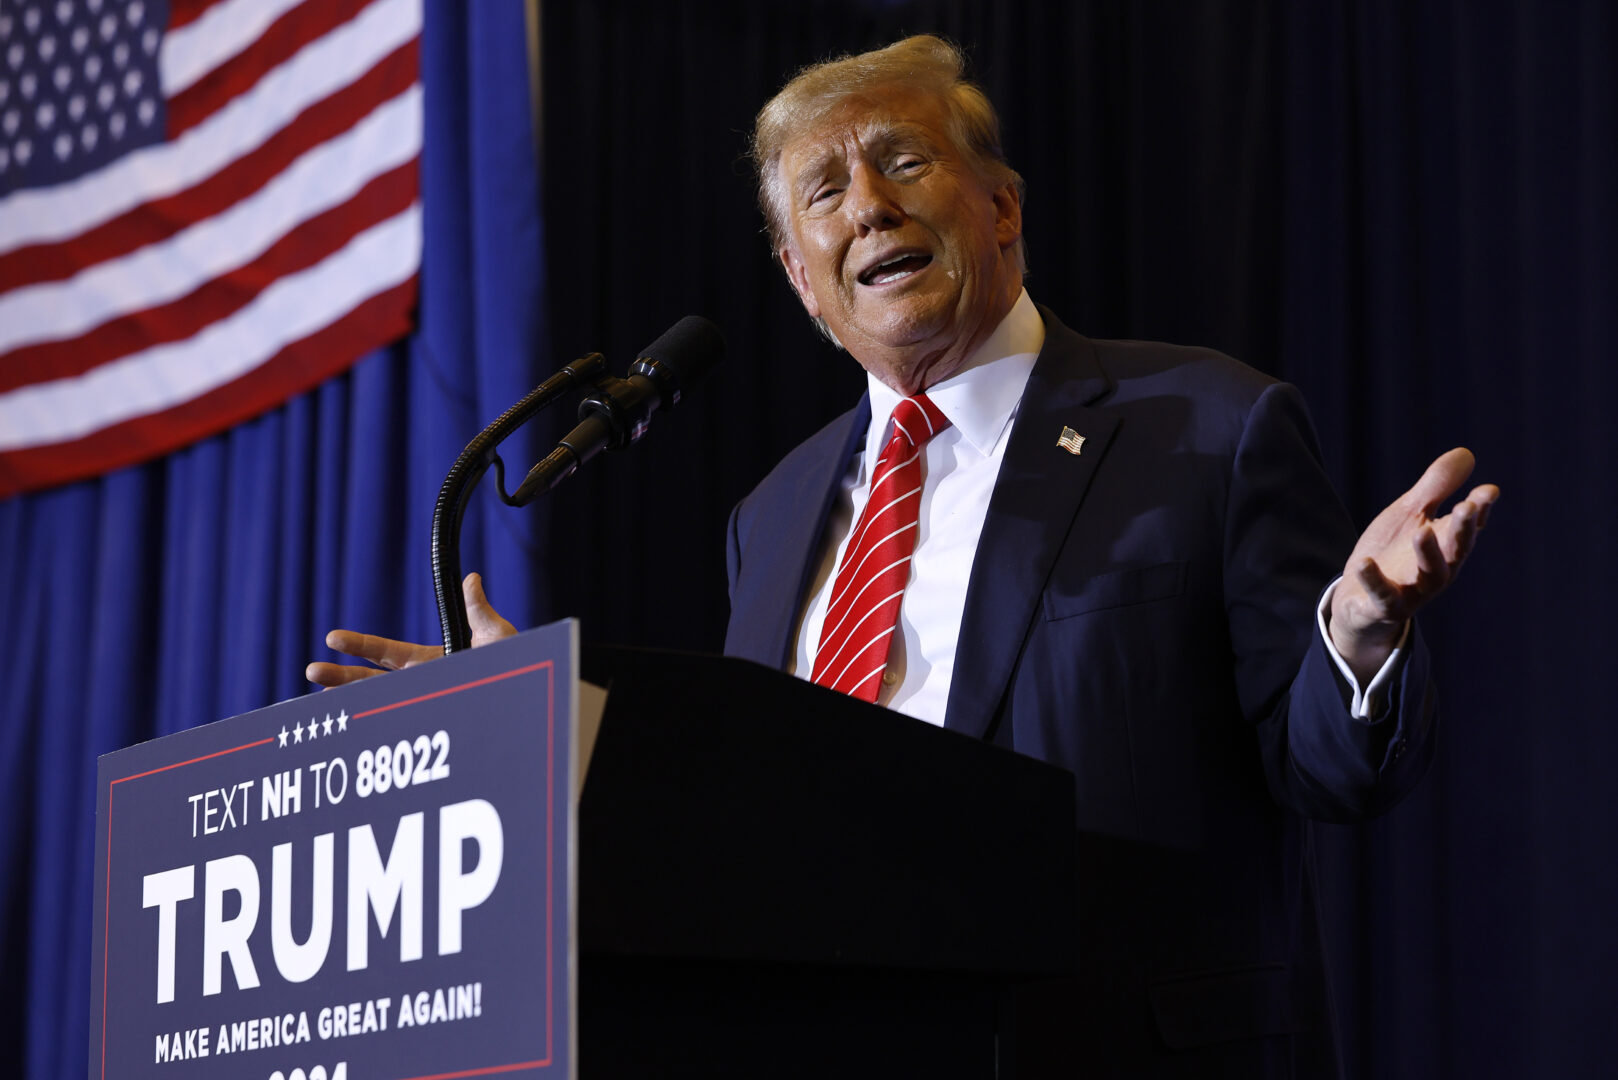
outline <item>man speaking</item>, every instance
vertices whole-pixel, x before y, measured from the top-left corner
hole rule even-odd
[[[1432,756],[1436,712],[1426,650],[1410,618],[1457,573],[1499,492],[1485,484],[1436,517],[1472,469],[1469,451],[1447,452],[1358,538],[1327,481],[1302,400],[1293,389],[1210,350],[1085,339],[1023,290],[1022,182],[1001,151],[998,119],[950,44],[925,35],[804,70],[759,112],[752,145],[772,246],[807,313],[869,373],[862,402],[791,453],[734,512],[727,539],[732,611],[725,651],[1063,766],[1077,775],[1078,826],[1088,834],[1079,920],[1082,967],[1070,1026],[1088,1076],[1308,1077],[1338,1074],[1318,929],[1308,820],[1358,821],[1389,808],[1415,785]],[[440,650],[336,631],[329,644],[389,668],[424,661]],[[466,587],[475,640],[509,633],[472,577]],[[334,686],[376,669],[312,664],[310,679]]]

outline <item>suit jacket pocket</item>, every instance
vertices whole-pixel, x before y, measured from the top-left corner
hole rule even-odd
[[[1149,987],[1149,996],[1159,1032],[1168,1048],[1183,1049],[1223,1042],[1292,1034],[1298,1030],[1285,966],[1274,964],[1185,977],[1161,982]]]
[[[1043,596],[1044,618],[1053,621],[1094,611],[1128,606],[1178,596],[1185,590],[1188,565],[1184,562],[1170,562],[1155,565],[1118,570],[1092,576],[1070,585],[1055,580]]]

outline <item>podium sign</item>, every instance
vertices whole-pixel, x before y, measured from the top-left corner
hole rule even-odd
[[[91,1078],[261,1078],[265,1080],[419,1080],[451,1076],[574,1076],[573,824],[576,624],[566,621],[436,662],[287,702],[105,755],[99,761],[90,1072]]]

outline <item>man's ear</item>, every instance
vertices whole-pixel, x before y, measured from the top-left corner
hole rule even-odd
[[[1022,237],[1021,211],[1020,196],[1014,183],[1009,182],[994,191],[993,198],[996,211],[996,231],[998,244],[1002,251],[1009,250]]]
[[[778,251],[778,256],[788,278],[808,314],[812,319],[821,317],[819,307],[813,295],[806,268],[797,253],[790,246],[784,246]]]

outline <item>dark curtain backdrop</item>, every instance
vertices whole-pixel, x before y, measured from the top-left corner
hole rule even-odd
[[[544,5],[543,223],[532,161],[520,4],[430,0],[422,61],[429,113],[423,179],[427,226],[421,333],[270,415],[155,464],[0,505],[0,1074],[42,1080],[85,1075],[94,757],[117,746],[296,695],[326,627],[342,624],[431,641],[437,633],[425,558],[431,499],[460,445],[549,368],[596,348],[618,369],[677,316],[697,311],[719,320],[732,340],[728,367],[629,454],[602,457],[535,513],[509,513],[480,492],[468,521],[464,562],[484,570],[498,602],[520,625],[578,613],[587,639],[713,649],[725,624],[722,530],[727,510],[782,453],[854,400],[863,377],[812,332],[765,250],[742,150],[754,110],[793,67],[925,29],[960,39],[1007,120],[1007,148],[1029,182],[1030,291],[1085,333],[1211,343],[1304,387],[1342,493],[1363,521],[1445,447],[1467,442],[1506,497],[1463,583],[1423,620],[1442,678],[1447,725],[1433,773],[1413,798],[1376,824],[1319,830],[1337,998],[1352,1077],[1605,1076],[1618,961],[1618,816],[1606,775],[1618,745],[1603,683],[1614,648],[1613,449],[1601,422],[1618,403],[1613,302],[1618,299],[1617,17],[1605,0],[1376,0],[1321,2],[687,2]]]
[[[605,457],[552,501],[553,547],[572,569],[553,583],[557,609],[582,615],[586,639],[714,649],[726,618],[722,548],[725,514],[786,450],[850,404],[864,384],[855,365],[815,336],[765,249],[743,152],[753,112],[791,69],[831,53],[880,45],[906,32],[939,31],[963,43],[1006,122],[1007,150],[1028,180],[1029,291],[1084,333],[1211,344],[1301,385],[1311,403],[1339,490],[1363,523],[1446,447],[1469,444],[1505,498],[1462,582],[1422,620],[1438,660],[1446,723],[1436,765],[1416,796],[1378,822],[1318,831],[1337,1002],[1352,1077],[1433,1078],[1606,1075],[1618,992],[1618,816],[1608,774],[1618,756],[1606,666],[1614,655],[1614,451],[1606,424],[1618,402],[1618,80],[1618,14],[1607,0],[1349,0],[1297,2],[705,2],[547,4],[543,52],[551,362],[599,347],[618,366],[683,313],[707,313],[728,331],[732,355],[715,384],[664,419],[631,455]]]
[[[461,446],[487,421],[536,383],[542,305],[541,238],[523,4],[428,0],[420,59],[426,104],[422,183],[425,225],[419,332],[395,347],[369,356],[347,374],[252,422],[157,462],[63,488],[0,502],[0,906],[0,1077],[55,1080],[86,1077],[96,756],[122,746],[306,693],[303,665],[322,655],[325,630],[341,625],[439,640],[429,569],[429,518],[439,484]],[[536,622],[542,590],[538,517],[506,513],[480,499],[468,518],[463,552],[520,622]]]

